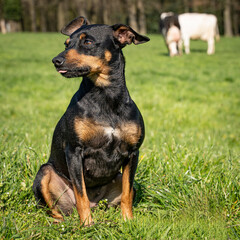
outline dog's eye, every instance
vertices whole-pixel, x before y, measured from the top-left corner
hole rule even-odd
[[[92,41],[88,39],[85,39],[84,41],[84,45],[91,45],[92,43]]]

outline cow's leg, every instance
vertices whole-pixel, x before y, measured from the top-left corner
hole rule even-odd
[[[178,41],[178,54],[181,55],[182,55],[182,47],[183,43],[181,39]]]
[[[208,39],[208,47],[207,54],[209,55],[214,54],[215,50],[215,44],[214,37],[212,37]]]
[[[189,54],[190,52],[190,38],[186,37],[184,38],[183,39],[185,51],[186,54]]]
[[[177,43],[175,41],[171,41],[173,42],[170,42],[168,46],[169,46],[169,54],[171,57],[177,55],[178,54],[177,47]]]
[[[40,169],[34,181],[33,188],[34,193],[35,197],[38,202],[38,204],[44,206],[48,206],[50,211],[49,212],[52,217],[62,220],[64,216],[61,214],[67,215],[71,214],[73,209],[75,205],[75,200],[71,184],[68,180],[58,175],[51,164],[43,164]]]

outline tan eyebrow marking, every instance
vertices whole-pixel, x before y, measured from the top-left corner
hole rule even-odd
[[[70,40],[70,38],[69,38],[67,39],[66,39],[65,43],[68,44],[69,44]]]
[[[86,37],[86,34],[84,33],[82,33],[79,38],[81,39],[79,40],[81,40]]]

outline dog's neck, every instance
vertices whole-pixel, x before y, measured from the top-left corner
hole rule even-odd
[[[80,95],[85,94],[90,92],[94,95],[95,94],[101,95],[101,99],[106,102],[116,107],[116,105],[124,101],[125,102],[130,100],[129,93],[126,86],[125,75],[125,62],[124,57],[122,53],[120,53],[117,60],[110,63],[109,67],[109,71],[106,73],[100,73],[95,75],[89,76],[84,76],[79,89]]]

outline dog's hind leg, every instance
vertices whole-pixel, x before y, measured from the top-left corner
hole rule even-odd
[[[53,165],[47,164],[43,164],[40,169],[34,181],[33,188],[34,194],[36,199],[40,205],[44,206],[48,206],[50,210],[49,212],[51,216],[59,220],[63,220],[63,214],[67,215],[71,214],[76,202],[75,199],[71,184],[68,180],[61,176],[59,176],[52,166]]]

